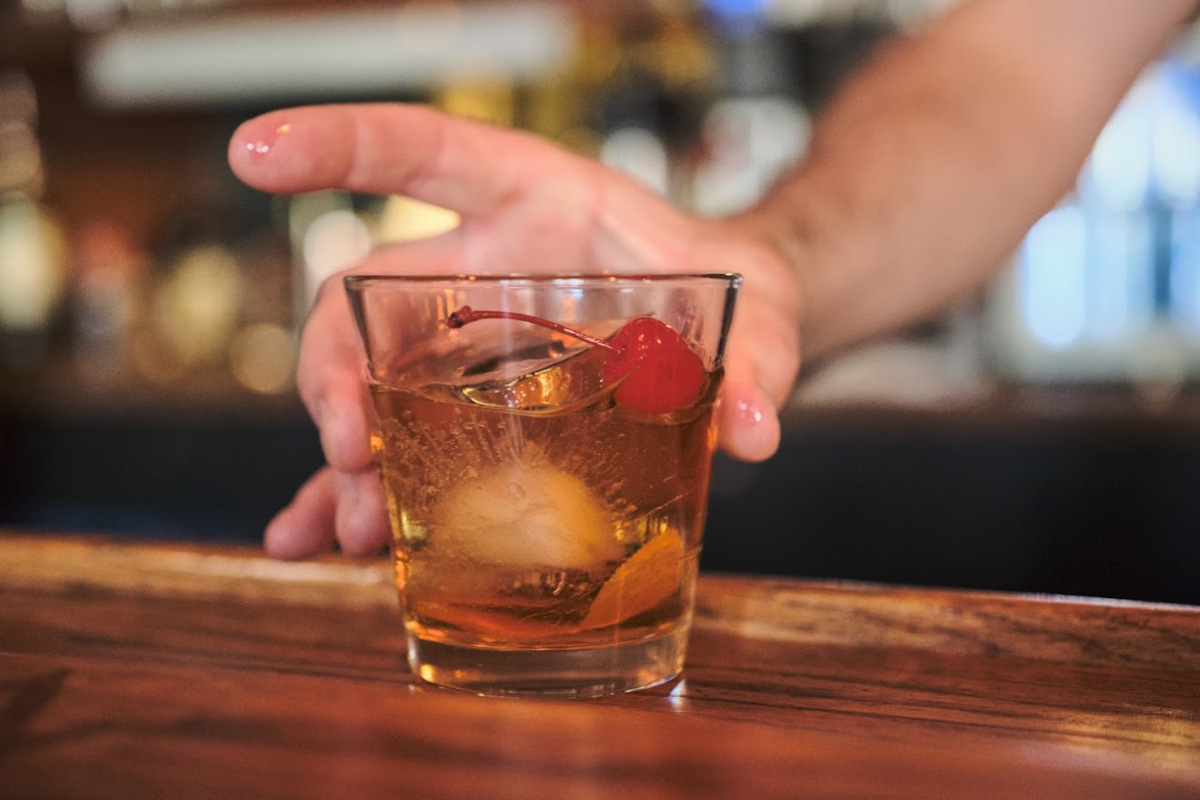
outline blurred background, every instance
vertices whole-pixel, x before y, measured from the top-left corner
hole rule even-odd
[[[267,520],[322,461],[315,432],[294,395],[297,329],[321,280],[378,245],[452,227],[454,215],[402,198],[319,193],[281,200],[247,190],[224,163],[227,139],[240,121],[274,107],[317,101],[404,100],[531,130],[628,171],[681,206],[706,215],[735,211],[752,203],[783,167],[803,156],[809,122],[834,89],[886,37],[905,33],[945,10],[949,0],[640,0],[336,2],[315,0],[0,0],[0,524],[17,528],[194,540],[257,541]],[[786,412],[783,450],[765,465],[718,460],[704,560],[707,569],[1200,603],[1200,69],[1191,32],[1138,82],[1098,140],[1073,192],[1031,230],[989,291],[929,324],[812,367]]]

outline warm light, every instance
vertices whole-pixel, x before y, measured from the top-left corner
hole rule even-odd
[[[336,272],[351,266],[366,256],[373,246],[371,235],[364,221],[350,209],[336,209],[325,212],[315,219],[304,234],[302,247],[308,300],[310,306],[317,290],[323,281]]]
[[[378,223],[378,236],[381,242],[399,242],[423,239],[451,231],[460,225],[460,215],[453,211],[407,197],[393,195],[385,203]]]
[[[283,327],[275,324],[262,323],[249,326],[237,334],[231,343],[230,360],[233,373],[238,382],[252,391],[264,394],[274,394],[282,392],[290,386],[295,363],[295,353],[291,334]]]
[[[206,245],[192,249],[179,258],[172,268],[169,279],[157,297],[154,311],[158,329],[163,335],[173,354],[184,364],[212,362],[222,355],[237,322],[243,286],[240,265],[229,251],[217,246]]]

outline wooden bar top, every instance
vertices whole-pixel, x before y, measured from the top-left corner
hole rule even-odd
[[[418,685],[405,669],[398,607],[387,562],[336,557],[296,563],[273,562],[253,549],[123,542],[0,530],[0,798],[604,797],[995,798],[1200,798],[1200,608],[1075,598],[1026,596],[717,575],[702,575],[688,665],[681,680],[652,690],[596,700],[558,701],[482,698]]]

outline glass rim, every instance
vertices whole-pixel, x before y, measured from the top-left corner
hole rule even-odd
[[[577,287],[633,285],[648,283],[661,284],[699,282],[723,283],[732,287],[739,286],[743,279],[742,274],[731,272],[679,273],[513,273],[484,275],[464,274],[433,275],[429,274],[411,275],[379,273],[354,273],[343,276],[343,284],[347,290],[357,290],[371,285],[454,286],[492,286],[535,287],[540,286]]]

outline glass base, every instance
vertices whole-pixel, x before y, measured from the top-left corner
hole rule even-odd
[[[585,698],[644,689],[673,680],[682,670],[688,631],[683,629],[651,639],[602,647],[554,650],[518,650],[488,649],[421,640],[411,636],[409,642],[409,661],[415,673],[426,682],[447,688],[485,695],[555,698]]]

